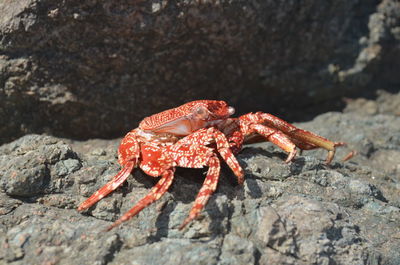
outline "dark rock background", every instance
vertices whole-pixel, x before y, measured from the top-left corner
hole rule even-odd
[[[0,142],[8,142],[27,133],[47,133],[58,136],[78,139],[119,137],[132,128],[145,116],[200,98],[228,100],[241,113],[264,110],[292,120],[305,120],[342,105],[342,96],[372,95],[376,89],[398,89],[400,81],[398,73],[400,58],[399,46],[400,34],[400,4],[396,0],[376,1],[343,0],[315,1],[226,1],[186,1],[162,0],[136,1],[113,0],[99,1],[25,0],[17,1],[5,0],[0,2]]]
[[[396,1],[167,1],[65,1],[3,0],[0,4],[0,144],[0,226],[0,264],[339,264],[400,264],[400,109],[399,76],[400,4]],[[218,188],[200,217],[183,231],[177,229],[188,213],[203,180],[204,170],[178,169],[173,186],[165,196],[128,222],[109,232],[102,231],[148,192],[157,181],[137,169],[123,186],[84,213],[77,213],[77,206],[118,172],[116,152],[120,139],[105,140],[123,135],[145,116],[198,98],[225,99],[241,113],[262,110],[293,121],[310,120],[296,125],[337,141],[347,141],[350,147],[339,149],[331,167],[324,164],[326,152],[322,150],[305,152],[288,165],[284,163],[285,153],[268,143],[246,146],[237,158],[247,173],[244,186],[238,185],[231,171],[224,167]],[[352,149],[359,154],[345,164],[339,161]]]

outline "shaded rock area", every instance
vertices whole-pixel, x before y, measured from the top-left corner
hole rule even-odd
[[[0,143],[6,143],[28,133],[47,133],[55,136],[79,139],[120,137],[145,116],[196,99],[226,99],[242,113],[263,109],[287,119],[306,119],[337,107],[340,97],[374,92],[376,88],[397,89],[400,83],[399,75],[400,5],[396,0],[375,1],[344,0],[274,1],[257,0],[251,1],[196,1],[150,0],[146,1],[106,0],[69,1],[57,0],[3,0],[0,4]]]
[[[188,213],[203,180],[204,170],[178,169],[174,183],[166,195],[131,220],[108,232],[102,231],[114,220],[134,205],[157,181],[137,169],[123,186],[83,214],[76,211],[78,204],[109,180],[120,169],[115,160],[119,140],[100,140],[76,141],[40,135],[27,135],[0,148],[0,264],[209,264],[400,264],[400,149],[400,96],[381,92],[376,101],[361,99],[350,101],[345,113],[332,112],[321,115],[309,122],[296,124],[301,127],[316,132],[333,140],[348,142],[349,148],[339,148],[331,167],[324,164],[326,152],[321,150],[303,152],[290,164],[283,163],[286,154],[269,143],[249,145],[237,156],[247,175],[243,186],[237,185],[234,175],[228,168],[224,167],[218,189],[199,218],[182,231],[177,230]],[[347,162],[339,162],[353,148],[359,154]]]

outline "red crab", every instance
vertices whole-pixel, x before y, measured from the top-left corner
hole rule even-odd
[[[198,100],[183,105],[151,116],[144,119],[137,128],[129,132],[121,142],[118,152],[118,161],[122,168],[120,172],[109,182],[101,188],[79,206],[77,210],[81,211],[90,207],[113,191],[125,181],[135,167],[138,166],[147,174],[154,177],[162,176],[158,182],[144,198],[139,201],[136,205],[110,226],[109,230],[134,216],[150,204],[157,200],[167,191],[171,184],[174,176],[175,167],[198,168],[209,167],[204,183],[197,196],[188,217],[183,222],[180,229],[184,227],[198,215],[204,207],[212,193],[216,190],[220,169],[220,161],[218,155],[227,163],[237,177],[240,184],[244,181],[242,169],[234,155],[241,150],[243,143],[270,141],[285,151],[289,153],[286,162],[290,162],[296,156],[296,147],[302,150],[321,148],[328,150],[327,165],[332,161],[335,151],[335,147],[346,144],[342,142],[333,142],[315,134],[298,128],[270,114],[259,112],[246,114],[236,118],[229,118],[235,112],[226,102],[213,100]]]

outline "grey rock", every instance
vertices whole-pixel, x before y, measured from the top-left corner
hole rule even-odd
[[[11,212],[21,204],[22,203],[18,200],[12,199],[10,197],[3,193],[0,193],[0,213],[1,215],[5,215]]]
[[[195,99],[205,98],[224,99],[237,108],[239,113],[261,110],[267,110],[282,117],[301,119],[338,107],[343,96],[370,93],[378,88],[397,89],[400,82],[397,72],[399,65],[400,8],[396,0],[374,1],[304,1],[199,1],[194,0],[177,2],[153,0],[136,2],[108,0],[101,2],[94,1],[22,0],[20,1],[0,1],[0,143],[8,142],[28,133],[46,133],[62,137],[79,139],[120,137],[133,128],[144,117]]]
[[[265,245],[286,255],[294,255],[296,247],[293,237],[294,231],[294,226],[282,220],[273,207],[265,207],[260,209],[260,220],[256,234],[261,242],[262,241]]]
[[[212,196],[199,218],[181,232],[178,228],[189,212],[204,177],[204,170],[177,169],[173,186],[165,196],[122,225],[108,232],[103,230],[146,195],[157,181],[136,169],[124,185],[83,213],[77,212],[76,207],[119,171],[115,153],[120,139],[107,141],[103,140],[75,141],[40,135],[29,135],[0,147],[1,160],[0,227],[0,263],[11,264],[147,264],[383,264],[400,264],[400,208],[398,162],[395,158],[400,149],[398,144],[400,117],[393,112],[377,113],[368,115],[350,111],[346,113],[327,113],[299,126],[316,132],[332,140],[348,142],[348,147],[339,148],[333,163],[328,167],[324,162],[326,150],[305,151],[289,164],[284,163],[285,154],[270,143],[247,145],[237,157],[246,173],[244,186],[237,185],[234,175],[228,168],[223,168],[217,192]],[[360,153],[344,164],[339,160],[354,148]],[[40,171],[33,171],[42,165],[46,168],[43,185]],[[18,172],[14,178],[11,172]]]
[[[166,264],[170,265],[175,264],[199,264],[204,265],[217,263],[220,251],[219,248],[220,243],[217,240],[205,242],[192,242],[188,240],[180,239],[166,239],[161,241],[137,247],[131,250],[129,255],[119,255],[109,264]],[[133,259],[132,256],[138,257]]]
[[[40,194],[61,191],[63,187],[70,185],[70,180],[67,175],[77,170],[81,167],[81,163],[78,157],[69,146],[54,138],[35,135],[30,135],[21,138],[17,141],[7,145],[2,146],[0,150],[0,162],[2,170],[0,174],[0,187],[7,195],[28,197]]]
[[[82,264],[106,264],[114,252],[118,250],[121,245],[117,235],[107,235],[100,233],[98,229],[105,222],[93,218],[87,219],[74,210],[59,209],[38,204],[26,204],[17,208],[12,215],[0,217],[2,222],[10,222],[13,227],[4,231],[1,236],[2,242],[6,243],[2,249],[0,258],[5,262],[9,262],[13,261],[17,264],[41,264],[46,263],[69,264],[73,263]],[[65,213],[71,211],[70,215]],[[90,255],[87,254],[90,249]]]
[[[223,244],[221,251],[220,260],[219,264],[221,265],[230,264],[228,265],[235,264],[255,264],[257,255],[257,250],[253,243],[243,238],[236,235],[229,234],[225,236]]]

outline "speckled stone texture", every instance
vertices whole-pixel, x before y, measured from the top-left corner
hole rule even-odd
[[[0,150],[0,264],[89,264],[114,265],[183,264],[231,265],[304,264],[400,264],[400,93],[389,93],[400,88],[400,4],[397,0],[255,1],[93,0],[2,0],[0,4]],[[223,99],[236,108],[238,114],[254,111],[263,111],[294,120],[312,120],[295,125],[337,141],[348,141],[348,147],[340,148],[331,167],[324,164],[326,151],[318,150],[300,153],[292,163],[284,164],[285,153],[269,143],[246,146],[237,157],[245,172],[245,185],[238,185],[229,167],[223,167],[218,188],[199,218],[182,231],[177,230],[187,215],[204,178],[203,169],[177,169],[173,186],[161,199],[124,224],[108,232],[103,230],[129,209],[153,187],[157,180],[135,170],[124,185],[83,213],[77,212],[76,207],[118,172],[116,153],[121,137],[144,117],[195,99]],[[339,161],[352,149],[359,154],[346,163]],[[346,104],[342,112],[325,112]]]
[[[324,164],[326,152],[322,150],[305,152],[288,165],[284,163],[285,153],[269,143],[247,145],[237,157],[245,170],[245,182],[243,186],[238,185],[233,174],[228,167],[223,168],[219,186],[199,218],[182,231],[177,230],[187,215],[204,178],[205,170],[178,169],[172,187],[160,200],[144,210],[136,217],[109,232],[102,231],[150,191],[156,180],[136,170],[124,185],[83,214],[76,211],[78,204],[104,184],[120,169],[115,160],[119,140],[100,140],[76,141],[40,135],[28,135],[0,147],[0,264],[144,264],[208,264],[213,265],[256,264],[400,264],[400,230],[400,135],[399,96],[381,92],[377,100],[358,99],[350,102],[344,113],[326,113],[309,122],[296,124],[332,139],[347,141],[350,146],[338,150],[336,158],[331,167]],[[344,164],[339,160],[354,148],[359,154]]]
[[[145,116],[196,99],[223,99],[236,107],[239,113],[261,110],[274,113],[283,118],[304,119],[338,106],[342,96],[369,93],[379,88],[398,89],[400,82],[399,76],[400,4],[395,0],[374,1],[370,0],[286,1],[256,0],[252,1],[224,0],[209,1],[139,0],[87,0],[83,1],[41,0],[2,0],[0,7],[0,143],[8,142],[28,133],[48,133],[56,136],[78,139],[119,137],[134,127]]]

